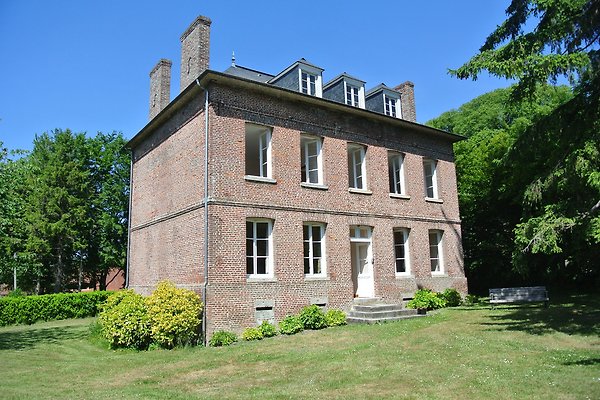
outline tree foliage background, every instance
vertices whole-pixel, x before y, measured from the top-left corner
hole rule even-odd
[[[517,80],[513,88],[487,94],[429,122],[434,126],[467,136],[467,141],[457,144],[456,152],[460,202],[463,219],[465,258],[470,285],[475,290],[519,282],[587,285],[597,288],[600,284],[599,260],[600,256],[600,61],[600,2],[596,0],[513,0],[507,9],[507,19],[487,39],[477,55],[465,64],[450,73],[462,79],[475,79],[485,71],[495,76]],[[570,90],[560,87],[549,87],[564,76],[570,84]]]
[[[74,133],[69,130],[57,130],[36,136],[32,152],[10,151],[1,147],[0,158],[0,283],[12,283],[13,268],[17,268],[18,288],[35,293],[55,292],[97,284],[104,290],[108,272],[112,268],[124,269],[126,257],[129,181],[129,153],[123,148],[126,142],[121,133],[99,133],[94,137],[87,137],[82,133]]]

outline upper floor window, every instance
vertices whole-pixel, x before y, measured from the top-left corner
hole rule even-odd
[[[389,181],[390,193],[401,195],[406,195],[404,176],[404,154],[388,151],[388,161]]]
[[[345,89],[346,95],[346,104],[349,105],[356,107],[360,107],[360,98],[359,94],[360,88],[349,84],[345,82],[346,91]]]
[[[430,261],[432,274],[444,274],[443,261],[442,240],[443,236],[443,232],[438,230],[429,230],[429,237]]]
[[[348,144],[348,167],[349,187],[356,189],[366,189],[366,167],[365,160],[366,150],[365,146],[354,144]]]
[[[304,264],[304,271],[305,275],[322,275],[325,273],[324,258],[324,237],[325,227],[323,224],[311,223],[304,223],[303,228]]]
[[[394,236],[395,264],[395,270],[396,274],[410,274],[409,261],[408,240],[409,234],[409,230],[404,228],[396,229],[393,231]]]
[[[247,275],[250,277],[264,277],[273,275],[272,260],[272,220],[246,220],[246,259]]]
[[[437,161],[430,159],[423,159],[424,176],[425,192],[426,198],[436,199],[438,198],[437,177]]]
[[[301,138],[301,178],[303,183],[319,184],[323,184],[323,174],[321,150],[322,146],[322,138],[304,135]]]
[[[389,116],[394,117],[400,118],[399,111],[400,106],[399,103],[399,99],[395,97],[390,96],[384,93],[384,113]]]
[[[245,171],[246,175],[255,176],[265,178],[271,178],[272,174],[271,161],[271,135],[272,129],[268,127],[246,123],[245,136]]]
[[[300,72],[301,80],[301,92],[307,94],[315,96],[317,95],[317,76],[301,70]]]

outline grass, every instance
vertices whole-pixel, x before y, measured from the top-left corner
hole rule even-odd
[[[243,343],[223,348],[191,348],[142,352],[109,350],[89,340],[89,327],[93,319],[59,321],[26,326],[0,328],[0,396],[4,399],[42,399],[71,398],[92,399],[135,398],[158,399],[232,399],[241,398],[286,399],[406,398],[411,399],[512,399],[516,398],[547,399],[600,399],[600,301],[599,297],[579,295],[566,298],[546,309],[538,305],[508,306],[492,310],[488,307],[444,309],[424,318],[380,325],[355,325]]]

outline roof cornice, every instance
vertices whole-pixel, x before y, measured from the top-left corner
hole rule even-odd
[[[201,94],[208,85],[213,83],[227,85],[255,91],[269,95],[275,95],[280,98],[285,98],[325,108],[391,124],[425,134],[444,138],[455,143],[466,138],[464,136],[444,131],[414,122],[388,116],[372,111],[351,106],[334,101],[305,94],[270,84],[243,78],[211,70],[205,70],[200,76],[185,89],[131,139],[126,146],[131,149],[135,147],[152,131],[166,121],[194,97]]]

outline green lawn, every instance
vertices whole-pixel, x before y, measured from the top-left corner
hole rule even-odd
[[[361,325],[306,332],[290,337],[279,337],[222,348],[193,348],[170,351],[159,350],[146,352],[110,351],[88,340],[89,326],[93,320],[71,320],[24,326],[0,328],[0,399],[104,399],[127,398],[184,399],[272,398],[343,399],[351,398],[480,399],[600,399],[600,298],[582,295],[565,298],[546,309],[539,306],[510,306],[492,310],[487,307],[446,309],[423,318],[381,325]]]

